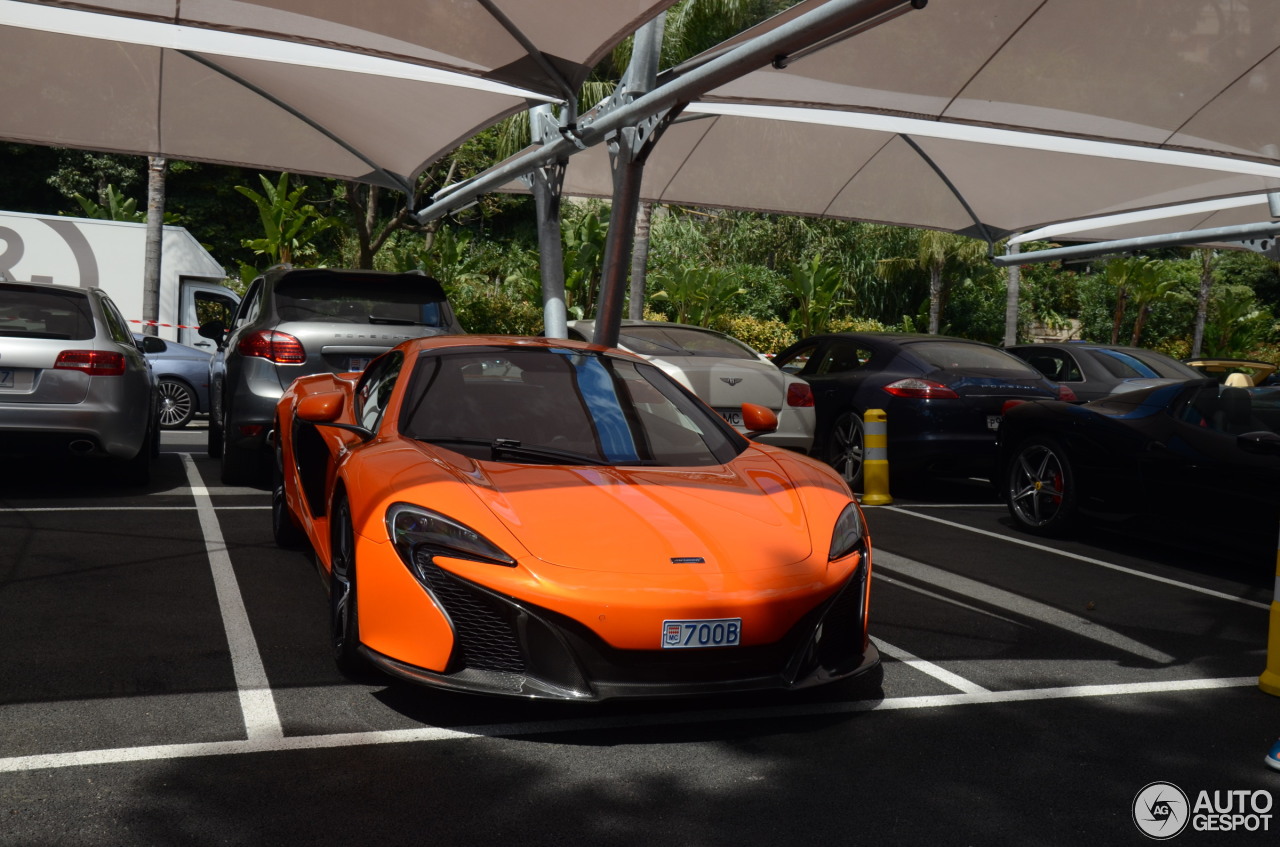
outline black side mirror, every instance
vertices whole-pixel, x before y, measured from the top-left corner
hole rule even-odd
[[[165,340],[156,336],[147,335],[142,338],[141,348],[144,353],[162,353],[166,351],[168,346]]]
[[[223,346],[227,332],[227,325],[220,319],[215,319],[201,325],[198,329],[198,335],[213,340],[220,350]]]

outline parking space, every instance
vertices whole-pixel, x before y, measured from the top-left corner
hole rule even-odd
[[[346,680],[327,656],[325,593],[307,553],[279,550],[271,540],[268,491],[220,486],[200,428],[169,433],[151,486],[132,492],[88,469],[69,467],[52,476],[35,464],[0,481],[0,843],[269,843],[287,831],[319,844],[382,836],[404,844],[404,826],[424,826],[449,843],[485,843],[505,833],[528,843],[648,843],[656,833],[683,843],[772,843],[801,822],[813,827],[805,844],[869,823],[888,835],[875,843],[915,843],[932,831],[918,815],[940,815],[972,842],[1063,843],[1061,828],[1103,843],[1134,843],[1129,803],[1143,785],[1162,778],[1206,789],[1280,789],[1260,762],[1266,745],[1280,729],[1280,704],[1259,692],[1275,560],[1100,534],[1050,544],[1014,531],[984,485],[951,485],[867,511],[876,552],[871,631],[885,658],[882,687],[855,681],[807,692],[660,703],[580,705],[498,700],[437,693],[381,679]]]

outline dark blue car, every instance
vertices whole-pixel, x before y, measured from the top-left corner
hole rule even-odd
[[[863,415],[872,408],[886,411],[890,471],[896,476],[915,475],[994,477],[997,451],[996,434],[1007,402],[1064,397],[1058,386],[1022,360],[992,345],[952,337],[898,333],[843,333],[808,337],[780,353],[774,362],[785,371],[800,376],[812,385],[817,415],[813,454],[831,464],[856,491],[862,486],[864,451]]]
[[[159,414],[161,429],[177,429],[187,426],[196,414],[207,414],[209,410],[209,362],[212,357],[211,353],[172,341],[154,338],[147,342],[146,358],[151,364],[159,385],[160,407]],[[141,344],[143,335],[135,333],[134,338]],[[156,350],[161,344],[164,350]]]

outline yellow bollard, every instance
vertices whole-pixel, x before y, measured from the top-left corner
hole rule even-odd
[[[1263,692],[1280,697],[1280,543],[1278,541],[1276,579],[1270,611],[1267,656],[1267,666],[1259,679],[1259,687]]]
[[[863,494],[859,501],[865,505],[887,505],[893,502],[889,492],[889,475],[887,441],[887,417],[885,411],[878,409],[869,409],[864,415],[864,437]]]

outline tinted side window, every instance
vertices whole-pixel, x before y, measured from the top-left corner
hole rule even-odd
[[[357,416],[361,424],[371,431],[376,431],[401,371],[403,363],[403,354],[396,350],[376,360],[364,374],[356,390]]]
[[[817,367],[816,374],[836,374],[849,372],[857,369],[867,362],[871,357],[870,351],[851,341],[836,341],[830,346]]]
[[[113,340],[119,343],[133,345],[133,338],[126,321],[121,315],[115,305],[110,299],[103,297],[100,301],[103,308],[104,318],[110,334]]]
[[[262,278],[254,281],[241,304],[232,327],[238,327],[257,319],[260,312],[263,286]]]
[[[815,343],[801,347],[783,359],[779,359],[774,363],[785,372],[793,374],[811,373],[816,364],[814,360],[819,348],[819,344]]]

